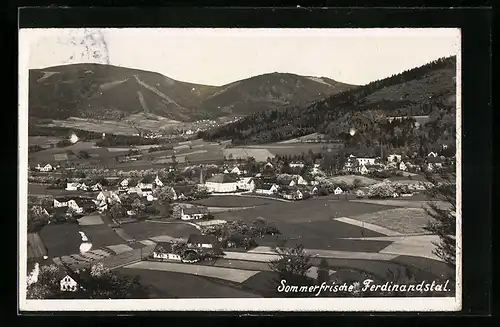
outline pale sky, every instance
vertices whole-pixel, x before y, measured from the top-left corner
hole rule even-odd
[[[37,29],[21,30],[20,41],[29,52],[27,59],[29,69],[84,62],[102,63],[157,72],[180,81],[211,85],[220,85],[262,74],[274,72],[291,73],[308,76],[328,77],[340,82],[361,85],[422,65],[439,58],[458,54],[460,50],[460,30],[454,29],[241,29]],[[91,51],[85,49],[90,45]]]

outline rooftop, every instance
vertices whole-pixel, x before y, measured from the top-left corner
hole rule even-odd
[[[207,182],[218,183],[233,183],[238,181],[236,179],[225,174],[217,174],[219,175],[215,175],[207,180]]]

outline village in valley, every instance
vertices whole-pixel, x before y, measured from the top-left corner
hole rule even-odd
[[[55,264],[69,271],[90,268],[98,263],[106,268],[144,275],[143,281],[147,283],[149,274],[184,274],[210,278],[205,282],[211,284],[218,278],[237,285],[229,294],[266,294],[262,283],[250,292],[239,289],[247,280],[256,279],[253,275],[270,273],[266,262],[273,258],[272,249],[285,241],[306,247],[313,256],[334,260],[339,256],[347,258],[352,250],[354,257],[386,257],[392,254],[378,253],[391,244],[383,236],[405,235],[391,230],[395,219],[416,220],[410,234],[422,234],[426,217],[419,205],[425,200],[426,172],[439,170],[454,162],[455,158],[447,155],[446,146],[422,157],[391,153],[384,157],[363,157],[337,149],[335,143],[315,142],[285,145],[290,154],[256,158],[238,154],[262,150],[234,148],[193,138],[162,146],[160,151],[135,147],[118,151],[108,148],[106,157],[102,156],[102,148],[96,147],[92,141],[80,141],[75,131],[67,148],[52,147],[33,154],[29,172],[28,227],[28,259],[31,267],[36,263],[40,265]],[[216,160],[197,157],[196,163],[189,162],[189,153],[195,148],[207,152],[216,149],[227,155]],[[136,163],[152,153],[170,157],[170,164],[152,164],[146,170]],[[384,227],[368,228],[377,213],[389,215]],[[69,159],[44,161],[44,151],[61,158],[56,152],[66,153]],[[89,154],[71,158],[67,153],[79,148]],[[421,256],[435,259],[430,244]],[[104,158],[109,163],[106,168],[99,168],[95,163]],[[157,276],[151,277],[155,288],[162,289]],[[312,267],[308,275],[314,279],[318,268]],[[298,154],[296,148],[309,150]],[[352,276],[352,267],[344,268]],[[220,287],[227,289],[231,287],[223,283]],[[368,220],[355,220],[357,216]],[[378,243],[375,236],[382,236]],[[207,271],[200,272],[200,265]]]
[[[208,32],[227,36],[227,45],[213,48],[215,55],[210,59],[204,46],[196,50],[183,46],[202,44],[199,34],[183,31],[164,34],[143,29],[133,37],[124,36],[128,29],[79,29],[70,33],[63,29],[43,37],[29,57],[27,101],[19,110],[27,110],[19,130],[27,132],[27,140],[20,136],[19,168],[28,187],[20,187],[19,229],[27,244],[19,248],[21,267],[26,263],[26,299],[138,299],[332,297],[455,297],[456,275],[457,164],[457,42],[459,35],[443,36],[437,44],[447,47],[438,51],[418,34],[407,36],[412,41],[400,46],[407,37],[382,37],[372,34],[374,47],[355,36],[315,34],[307,48],[308,57],[290,59],[298,44],[292,37],[277,38],[262,48],[251,40],[266,40],[267,34],[249,38],[255,31],[216,30]],[[350,285],[341,292],[297,293],[280,291],[283,281],[293,286]],[[68,61],[58,49],[66,37],[71,49],[77,45],[107,53]],[[427,281],[433,284],[429,291],[362,288],[367,280],[379,285],[414,285]],[[243,66],[238,60],[245,46],[263,53],[248,58]],[[135,50],[137,62],[119,61],[120,54]],[[166,46],[166,51],[145,51],[146,43],[156,48]],[[104,37],[121,41],[99,46]],[[106,59],[108,49],[112,53],[113,63]],[[131,41],[144,44],[130,49]],[[434,53],[419,57],[423,49]],[[161,60],[150,56],[162,52]]]

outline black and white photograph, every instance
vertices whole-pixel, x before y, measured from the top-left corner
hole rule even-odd
[[[330,311],[397,310],[457,311],[461,309],[461,147],[460,143],[461,99],[461,29],[441,28],[300,29],[184,28],[43,28],[19,30],[19,303],[22,311],[88,311],[307,310]]]

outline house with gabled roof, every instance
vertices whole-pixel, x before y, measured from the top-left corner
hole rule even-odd
[[[334,193],[335,195],[339,195],[344,193],[344,192],[340,187],[336,187],[338,188],[335,188]]]
[[[255,189],[256,185],[253,177],[242,177],[238,182],[238,189],[248,191],[252,191]]]
[[[72,182],[71,183],[67,183],[67,185],[65,189],[65,190],[70,191],[75,191],[79,190],[79,189],[81,185],[80,183]]]
[[[220,247],[220,245],[216,237],[212,235],[191,234],[188,239],[187,244],[188,248],[210,249],[217,248],[215,247]]]
[[[194,206],[190,207],[181,207],[180,211],[181,215],[181,220],[195,220],[204,218],[205,216],[209,214],[208,210],[206,207],[198,206]]]
[[[173,248],[173,244],[169,242],[157,242],[155,248],[151,254],[150,258],[152,259],[164,261],[164,260],[171,261],[181,261],[182,259],[180,254],[174,252]]]
[[[276,184],[263,184],[262,186],[255,189],[255,193],[267,195],[272,195],[278,192],[279,190],[279,186]]]
[[[99,183],[97,183],[91,186],[90,187],[91,191],[96,191],[94,192],[100,191],[104,190],[103,189],[102,185]]]
[[[111,202],[117,203],[121,203],[121,201],[119,197],[115,192],[111,191],[102,191],[97,195],[96,200],[99,202],[105,201],[107,203],[113,203]]]

